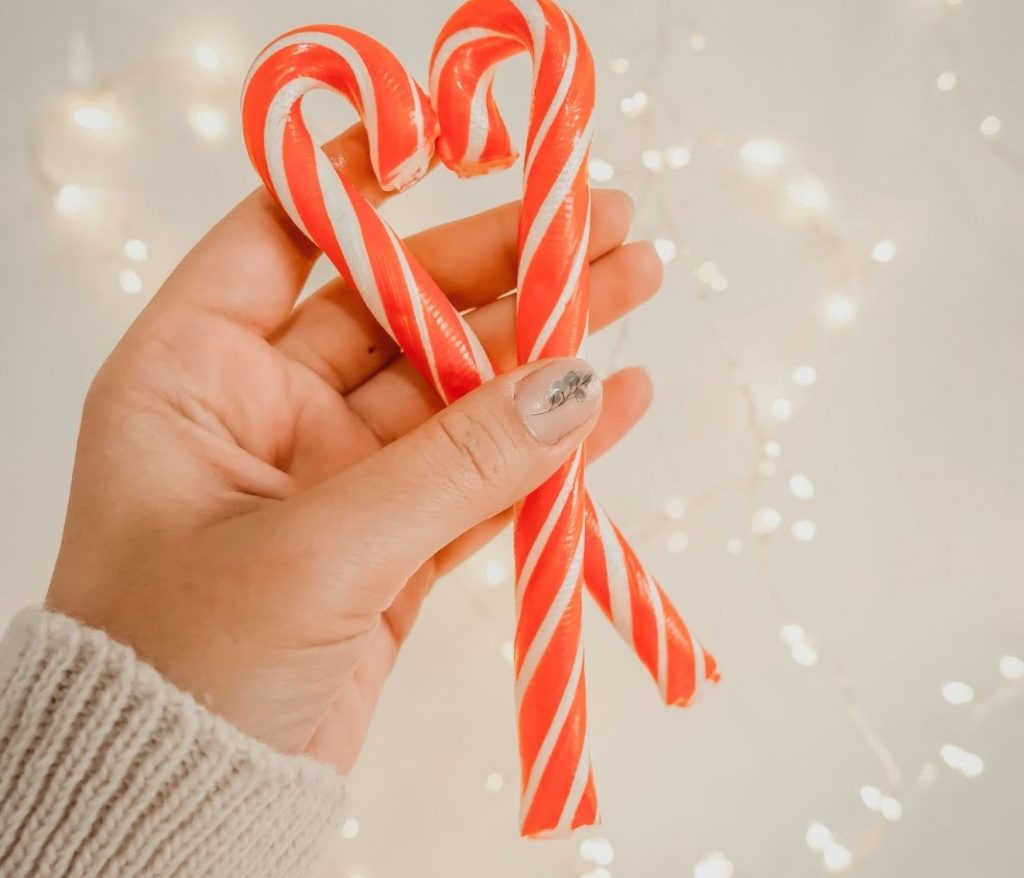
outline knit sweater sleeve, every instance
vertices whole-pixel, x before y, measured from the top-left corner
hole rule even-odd
[[[340,821],[344,787],[342,778],[329,768],[303,757],[282,755],[248,737],[174,687],[126,647],[66,617],[39,610],[26,610],[16,616],[0,644],[0,876],[82,876],[229,876],[309,876],[316,873]]]

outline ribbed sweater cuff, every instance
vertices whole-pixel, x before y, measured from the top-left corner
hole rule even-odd
[[[169,683],[125,646],[64,616],[28,609],[16,616],[0,644],[0,876],[25,876],[287,876],[310,876],[328,848],[340,819],[344,789],[342,778],[329,768],[303,757],[284,756],[243,734]]]

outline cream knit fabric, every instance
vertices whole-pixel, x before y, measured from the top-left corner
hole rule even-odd
[[[344,785],[337,773],[306,758],[281,755],[241,733],[171,685],[124,646],[65,617],[31,609],[17,615],[0,644],[0,877],[50,878],[61,876],[190,876],[313,876],[340,821]]]

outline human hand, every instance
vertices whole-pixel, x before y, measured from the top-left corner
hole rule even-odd
[[[126,643],[167,678],[242,730],[286,753],[304,753],[348,771],[360,750],[381,688],[433,582],[489,540],[507,522],[511,505],[543,481],[587,435],[590,457],[602,453],[630,429],[649,404],[650,384],[642,369],[626,369],[590,386],[585,396],[538,416],[549,384],[583,361],[561,360],[515,368],[514,298],[502,296],[514,286],[518,203],[414,235],[409,247],[475,329],[501,376],[446,409],[362,304],[357,294],[338,279],[295,305],[317,254],[262,188],[241,203],[189,253],[122,339],[93,382],[85,403],[66,526],[46,604]],[[624,244],[633,210],[623,193],[596,191],[592,203],[590,328],[601,329],[656,293],[662,265],[648,242]],[[375,204],[385,199],[371,172],[362,126],[356,126],[326,147],[334,163]]]

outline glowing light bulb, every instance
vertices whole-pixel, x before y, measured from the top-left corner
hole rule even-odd
[[[653,173],[661,173],[665,167],[665,158],[661,151],[654,149],[645,149],[641,154],[641,161],[646,168]]]
[[[728,287],[728,280],[722,273],[717,264],[712,261],[705,261],[698,266],[694,271],[694,275],[697,280],[706,285],[716,292],[724,292]]]
[[[869,810],[876,811],[881,809],[884,796],[880,789],[874,786],[866,785],[860,789],[860,796],[864,804]]]
[[[664,156],[667,166],[672,169],[680,169],[690,164],[692,157],[690,150],[682,146],[677,145],[667,148],[664,152]]]
[[[349,817],[343,822],[341,831],[342,835],[345,839],[353,839],[358,836],[359,830],[359,824],[357,819],[353,817]]]
[[[631,96],[622,99],[620,106],[621,111],[628,117],[633,118],[638,116],[645,112],[649,104],[649,97],[644,91],[638,91]]]
[[[780,421],[788,421],[792,416],[793,411],[792,404],[788,399],[782,398],[777,398],[771,405],[771,413],[774,418]]]
[[[999,661],[999,670],[1002,676],[1008,680],[1018,680],[1024,678],[1024,660],[1019,657],[1011,655],[1003,655]]]
[[[889,263],[895,258],[896,252],[896,243],[889,239],[884,239],[876,243],[871,250],[871,259],[876,262],[882,264]]]
[[[802,519],[792,523],[790,529],[792,536],[796,539],[804,542],[813,540],[817,531],[817,526],[815,522],[809,519]]]
[[[786,189],[787,194],[794,203],[800,207],[810,211],[823,211],[828,205],[828,194],[819,180],[809,176],[805,176],[789,183]]]
[[[852,855],[851,851],[842,845],[835,843],[831,843],[822,853],[824,866],[828,872],[836,873],[846,870],[852,863]]]
[[[780,633],[780,638],[787,644],[792,645],[802,642],[805,636],[804,629],[800,625],[793,623],[788,623],[781,628]]]
[[[109,111],[98,105],[78,105],[72,112],[71,117],[74,124],[81,129],[96,133],[107,131],[112,127],[113,117]]]
[[[589,176],[591,181],[601,183],[611,180],[614,175],[614,167],[608,162],[598,158],[591,158],[588,167]]]
[[[670,520],[677,521],[682,519],[687,511],[688,505],[685,499],[679,496],[674,495],[667,498],[664,503],[664,513]]]
[[[216,50],[210,45],[203,44],[195,47],[193,51],[193,59],[198,66],[208,71],[215,71],[220,68],[221,63],[220,58]]]
[[[971,702],[974,698],[974,689],[968,684],[957,681],[951,681],[944,684],[941,691],[944,699],[951,705],[963,705]]]
[[[778,528],[781,522],[781,515],[777,510],[771,507],[764,506],[757,509],[752,517],[751,530],[754,535],[761,536],[765,536],[770,534]]]
[[[210,141],[220,140],[225,136],[227,129],[227,122],[223,113],[217,108],[203,104],[198,104],[189,111],[189,122],[197,134],[204,139]]]
[[[767,441],[764,446],[764,453],[771,458],[778,458],[781,454],[782,449],[780,443],[776,441]]]
[[[666,547],[669,552],[674,553],[681,553],[685,551],[689,544],[689,538],[685,533],[678,531],[674,531],[666,538]]]
[[[734,864],[720,852],[715,851],[710,853],[696,863],[694,870],[694,878],[731,878],[734,873]]]
[[[805,500],[811,499],[814,495],[814,486],[811,480],[807,476],[800,474],[793,474],[789,480],[789,488],[794,497]]]
[[[782,151],[781,146],[777,141],[769,139],[749,140],[741,147],[740,153],[741,159],[750,169],[764,171],[777,168],[782,163]]]
[[[630,68],[630,62],[624,57],[617,57],[611,61],[610,68],[613,73],[620,75],[627,73]]]
[[[123,248],[123,252],[126,258],[133,262],[138,263],[144,262],[148,257],[149,253],[147,245],[141,239],[131,239],[126,241]]]
[[[707,42],[706,36],[703,33],[695,32],[690,35],[689,43],[691,48],[695,51],[702,51],[706,48]]]
[[[132,269],[123,269],[119,275],[119,285],[122,291],[127,294],[132,295],[140,293],[143,287],[142,281],[140,275]]]
[[[979,128],[982,135],[988,138],[995,137],[1000,131],[1002,127],[1002,122],[997,116],[989,116],[981,121]]]
[[[485,569],[485,579],[488,585],[492,587],[496,587],[506,581],[508,574],[507,568],[500,562],[495,560],[491,560],[487,562]]]
[[[983,760],[978,756],[954,744],[944,744],[940,751],[941,758],[950,767],[958,771],[964,776],[970,778],[976,777],[982,773],[984,765]]]
[[[901,803],[896,799],[892,797],[884,797],[880,805],[880,810],[884,818],[894,822],[901,819],[903,812]]]
[[[678,251],[675,243],[669,239],[663,238],[654,239],[653,245],[658,256],[661,262],[666,265],[673,261],[676,257]]]
[[[485,782],[485,787],[488,792],[495,793],[500,792],[503,787],[504,783],[502,775],[498,773],[492,773],[487,775]]]
[[[855,319],[857,312],[857,307],[855,302],[847,296],[840,294],[836,294],[826,301],[824,308],[824,315],[827,322],[835,326],[842,326],[850,323]]]
[[[72,184],[68,184],[61,187],[58,191],[54,201],[54,206],[57,213],[63,216],[71,216],[81,213],[89,205],[89,198],[86,192],[79,186]]]
[[[957,75],[952,71],[945,71],[937,77],[936,85],[939,90],[944,92],[948,92],[954,89],[957,84]]]
[[[833,834],[829,828],[820,822],[816,822],[811,824],[806,833],[805,838],[806,843],[809,849],[816,852],[823,852],[829,845],[833,843]]]
[[[608,839],[599,837],[586,839],[581,842],[579,848],[580,857],[584,860],[600,866],[608,866],[614,861],[614,852],[612,844]]]
[[[791,376],[794,383],[803,387],[809,387],[816,383],[817,379],[817,373],[813,366],[806,365],[796,367]]]
[[[806,642],[799,642],[792,645],[790,649],[791,656],[796,663],[806,667],[811,667],[817,664],[818,658],[818,654],[815,648],[810,644]]]

